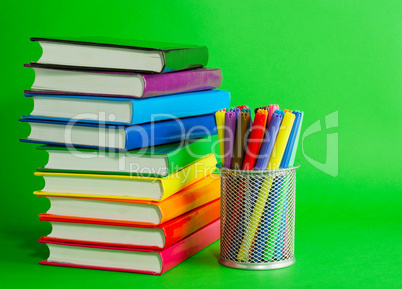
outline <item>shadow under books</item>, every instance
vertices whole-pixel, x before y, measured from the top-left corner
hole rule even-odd
[[[49,254],[48,247],[38,242],[39,238],[46,235],[51,231],[50,224],[43,224],[42,226],[33,228],[28,227],[26,224],[21,224],[21,226],[9,227],[3,228],[3,232],[5,236],[8,236],[8,239],[13,242],[15,247],[20,248],[19,253],[11,255],[6,255],[2,257],[6,258],[10,258],[14,261],[22,261],[27,262],[27,257],[35,258],[38,261],[45,259]]]

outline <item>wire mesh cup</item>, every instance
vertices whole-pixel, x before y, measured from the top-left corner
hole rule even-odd
[[[259,171],[246,171],[221,168],[221,202],[220,263],[226,266],[242,269],[252,269],[257,270],[282,268],[291,265],[295,262],[294,251],[295,200],[296,182],[296,170],[299,166],[286,169]]]

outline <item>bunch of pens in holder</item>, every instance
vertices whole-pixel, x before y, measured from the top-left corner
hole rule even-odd
[[[271,105],[255,109],[254,121],[252,121],[251,110],[244,105],[239,107],[221,110],[216,113],[216,118],[221,154],[221,238],[220,263],[226,266],[243,269],[274,269],[289,266],[295,262],[294,253],[294,240],[296,173],[297,167],[294,163],[303,116],[303,112],[286,110],[280,111],[278,105]]]

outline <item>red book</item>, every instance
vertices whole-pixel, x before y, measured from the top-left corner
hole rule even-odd
[[[93,244],[107,246],[144,248],[151,249],[163,249],[167,248],[203,227],[220,218],[220,203],[218,199],[209,203],[187,213],[163,224],[156,226],[149,226],[139,225],[134,222],[107,222],[85,218],[54,217],[47,215],[39,219],[42,221],[49,221],[52,225],[52,231],[47,237],[41,237],[41,240],[62,242],[67,243]]]
[[[254,120],[251,130],[250,136],[249,138],[245,156],[243,163],[242,170],[253,170],[259,151],[264,135],[266,122],[267,121],[268,111],[259,109],[256,114]]]
[[[58,266],[117,271],[141,273],[156,275],[160,275],[174,267],[217,240],[218,240],[220,232],[220,220],[216,220],[182,240],[168,248],[163,250],[151,250],[121,247],[102,246],[83,244],[67,243],[44,240],[39,240],[40,243],[45,243],[49,248],[50,254],[47,260],[39,262],[40,264]]]

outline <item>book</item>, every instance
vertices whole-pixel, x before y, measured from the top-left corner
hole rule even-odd
[[[220,176],[214,174],[206,177],[185,188],[162,201],[133,200],[133,199],[108,197],[98,198],[71,197],[70,193],[53,193],[38,191],[34,192],[37,196],[49,199],[51,205],[47,213],[38,216],[55,219],[66,218],[79,220],[83,219],[96,222],[109,223],[117,222],[132,225],[156,226],[162,224],[190,211],[215,200],[220,197]]]
[[[188,186],[212,173],[215,169],[216,159],[212,153],[166,177],[160,178],[137,176],[94,174],[63,173],[49,172],[35,172],[35,175],[44,177],[45,185],[42,191],[47,192],[68,194],[73,197],[123,198],[139,199],[161,201]]]
[[[122,247],[103,246],[84,244],[69,243],[41,240],[38,241],[47,245],[50,252],[48,259],[38,263],[45,265],[49,265],[103,270],[131,272],[158,275],[162,274],[171,269],[214,242],[219,239],[220,224],[220,220],[216,220],[208,225],[166,249],[160,250],[141,249]]]
[[[30,115],[22,118],[33,119],[40,119],[54,121],[97,123],[112,125],[132,125],[167,120],[173,118],[182,118],[213,113],[223,106],[229,105],[230,101],[230,95],[229,91],[215,90],[202,91],[174,94],[157,98],[137,99],[102,97],[71,95],[29,94],[25,94],[26,97],[31,97],[34,102],[34,108]]]
[[[196,68],[206,66],[208,61],[208,50],[206,46],[183,44],[179,44],[123,39],[101,38],[72,38],[68,39],[44,38],[37,38],[35,37],[30,40],[39,43],[42,48],[43,52],[40,58],[36,63],[37,66],[45,65],[44,66],[60,68],[72,68],[96,70],[111,70],[122,71],[126,70],[144,72],[150,72],[159,73],[185,69]]]
[[[41,146],[37,149],[48,152],[48,161],[44,168],[39,168],[38,171],[89,173],[113,174],[134,175],[157,177],[164,177],[175,172],[189,164],[211,153],[213,143],[216,142],[216,135],[195,140],[189,140],[177,143],[162,145],[143,149],[139,149],[127,151],[110,151],[80,148],[74,149],[58,146]]]
[[[47,216],[41,217],[39,221],[49,221],[52,226],[52,231],[48,236],[40,238],[43,240],[78,243],[83,244],[93,244],[111,246],[118,246],[142,248],[155,249],[163,249],[167,248],[201,228],[220,218],[220,204],[219,199],[211,202],[158,226],[144,226],[133,224],[114,222],[93,221],[85,219],[54,218]]]
[[[28,93],[49,94],[70,94],[121,97],[145,98],[155,96],[187,92],[212,89],[220,87],[222,80],[222,73],[220,69],[208,68],[203,68],[159,74],[143,74],[127,71],[123,72],[103,71],[89,71],[66,69],[55,69],[33,65],[25,65],[25,67],[33,67],[35,74],[35,79],[31,90],[25,91]]]
[[[215,174],[211,174],[178,192],[162,201],[155,201],[139,200],[123,198],[117,198],[110,196],[107,198],[97,198],[73,197],[68,193],[64,194],[60,193],[53,193],[38,191],[33,193],[39,197],[46,197],[50,202],[50,208],[46,213],[38,215],[42,217],[80,219],[109,223],[115,222],[149,226],[154,226],[162,224],[185,213],[220,198],[220,176]]]
[[[28,119],[21,119],[20,122],[26,122],[30,124],[31,132],[27,139],[22,139],[20,141],[44,144],[62,145],[72,147],[78,147],[104,149],[129,150],[177,142],[188,139],[194,139],[217,134],[217,132],[213,113],[194,117],[175,119],[130,126],[117,126],[82,123],[51,121]]]

